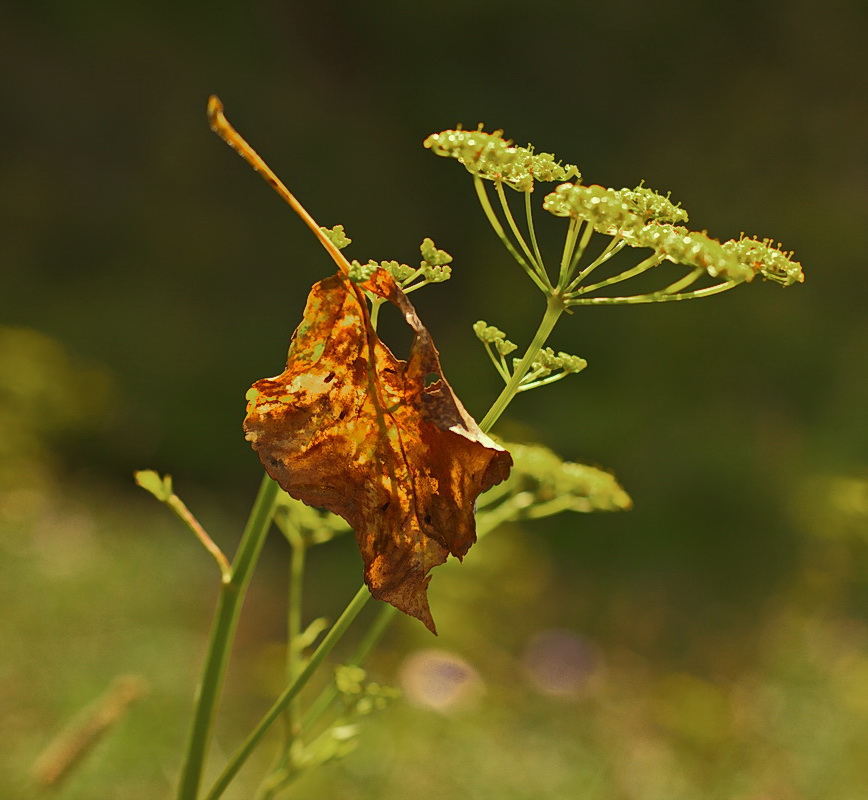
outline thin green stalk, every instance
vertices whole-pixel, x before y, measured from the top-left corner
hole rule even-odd
[[[514,218],[501,181],[497,181],[495,187],[504,215],[516,240],[520,245],[535,271],[543,281],[544,283],[548,284],[549,280],[542,267],[541,262],[537,260],[531,251],[520,230]]]
[[[302,533],[298,531],[291,539],[290,576],[288,591],[286,671],[287,681],[290,685],[300,673],[303,656],[300,641],[302,626],[303,583],[307,549],[307,544]],[[300,714],[299,697],[287,706],[286,715],[286,746],[288,751],[300,733]]]
[[[545,314],[535,335],[525,354],[515,369],[510,379],[481,422],[480,427],[484,433],[489,431],[517,393],[521,382],[547,340],[559,318],[566,308],[565,301],[558,295],[549,295]]]
[[[221,796],[235,776],[270,728],[306,684],[364,606],[371,596],[367,586],[363,584],[314,652],[304,668],[293,682],[278,698],[230,760],[205,798],[205,800],[216,800]]]
[[[382,603],[382,607],[354,653],[345,663],[350,666],[360,665],[369,655],[399,612],[394,606]],[[336,685],[333,681],[329,686],[325,688],[308,709],[303,722],[303,730],[309,730],[340,694]]]
[[[621,238],[614,238],[610,242],[597,258],[593,261],[565,288],[564,293],[571,293],[592,271],[607,261],[621,250],[626,245],[626,241]],[[571,275],[575,267],[575,257],[571,266]]]
[[[698,267],[663,289],[663,293],[669,294],[681,292],[696,281],[700,277],[706,272],[702,267]]]
[[[642,295],[621,297],[597,297],[591,298],[583,297],[573,298],[566,301],[568,306],[583,305],[600,305],[633,304],[674,301],[696,299],[717,294],[739,285],[741,281],[730,281],[703,289],[684,293],[666,294],[660,292]]]
[[[536,236],[531,201],[531,196],[532,192],[524,192],[525,200],[525,212],[529,234],[537,263],[542,273],[548,275],[543,260]]]
[[[572,274],[583,256],[589,243],[590,239],[594,232],[593,226],[589,221],[585,221],[585,226],[578,244],[572,256],[570,264],[569,274]],[[579,281],[594,268],[598,263],[595,261],[579,274]]]
[[[519,390],[521,392],[551,384],[562,379],[572,373],[564,372],[559,372],[554,374],[522,385]]]
[[[483,181],[474,175],[474,185],[478,199],[486,218],[496,234],[506,248],[542,292],[547,294],[551,293],[551,287],[546,285],[535,271],[515,248],[507,236],[489,200]]]
[[[371,298],[371,304],[370,317],[372,328],[376,331],[379,313],[381,307],[385,301],[383,298],[377,297]]]
[[[214,719],[243,600],[269,528],[280,487],[266,475],[263,479],[239,544],[230,574],[222,584],[214,619],[201,682],[197,690],[194,713],[189,733],[177,796],[178,800],[197,800],[204,764],[213,733]]]
[[[483,342],[484,347],[495,368],[504,380],[504,382],[508,382],[509,378],[509,373],[504,361],[504,357],[500,355],[499,359],[495,356],[492,348],[490,342]]]
[[[563,291],[569,280],[579,229],[581,225],[581,221],[575,218],[571,218],[564,244],[560,265],[558,283],[558,290]]]
[[[574,297],[578,297],[604,287],[627,280],[640,274],[658,265],[663,261],[665,257],[659,253],[655,253],[632,268],[607,279],[591,285],[579,288],[574,292],[567,296],[569,300]]]

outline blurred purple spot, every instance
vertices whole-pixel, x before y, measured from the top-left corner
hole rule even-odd
[[[580,692],[600,666],[601,659],[598,649],[594,643],[579,634],[564,629],[550,629],[535,634],[528,643],[522,657],[522,662],[530,682],[538,691],[544,694],[561,696],[574,695]]]
[[[482,685],[481,680],[476,670],[461,657],[443,650],[428,649],[416,652],[407,657],[401,665],[399,677],[401,687],[407,699],[415,704],[446,712],[465,705],[478,695]]]

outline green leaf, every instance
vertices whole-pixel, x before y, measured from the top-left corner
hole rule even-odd
[[[141,470],[134,473],[135,480],[137,485],[149,492],[155,497],[162,502],[168,502],[173,494],[172,480],[170,474],[162,477],[155,471],[151,470]]]

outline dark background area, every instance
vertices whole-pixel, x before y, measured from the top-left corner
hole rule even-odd
[[[640,3],[284,2],[85,2],[5,3],[0,15],[0,325],[46,333],[87,373],[47,382],[34,404],[74,395],[84,411],[51,436],[46,470],[63,489],[94,485],[118,507],[133,507],[130,473],[145,466],[168,472],[229,532],[242,521],[261,472],[240,431],[245,389],[256,379],[279,372],[310,285],[333,270],[314,238],[258,177],[207,129],[207,95],[218,93],[231,120],[323,225],[343,224],[353,240],[350,257],[414,261],[426,235],[455,256],[453,280],[413,296],[438,345],[446,373],[472,413],[481,417],[500,387],[469,327],[480,317],[526,343],[544,305],[489,231],[464,170],[420,147],[429,132],[480,122],[580,166],[585,182],[669,190],[691,213],[690,225],[723,240],[744,232],[782,242],[804,266],[806,282],[790,289],[759,283],[694,303],[580,309],[558,327],[551,344],[589,359],[584,374],[516,399],[498,429],[506,438],[542,441],[567,458],[612,468],[635,500],[630,514],[550,519],[526,530],[525,544],[552,562],[551,587],[534,595],[525,613],[633,648],[654,662],[731,677],[753,664],[768,609],[827,607],[864,629],[868,583],[862,573],[864,517],[827,572],[815,544],[829,530],[827,481],[864,479],[868,466],[868,279],[863,255],[868,191],[868,6],[858,0]]]

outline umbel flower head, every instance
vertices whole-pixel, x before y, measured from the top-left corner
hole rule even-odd
[[[577,167],[571,164],[561,165],[552,154],[535,152],[532,146],[524,147],[515,146],[512,141],[502,138],[503,130],[487,133],[479,130],[469,131],[460,129],[443,131],[426,138],[423,144],[435,154],[456,159],[472,174],[481,178],[500,182],[518,191],[529,192],[533,190],[535,181],[551,182],[573,178],[580,180],[581,175]]]
[[[741,238],[723,243],[701,231],[692,231],[682,225],[689,220],[687,211],[669,197],[640,184],[633,189],[581,184],[579,171],[574,165],[558,162],[552,154],[537,153],[532,146],[517,147],[499,131],[486,133],[481,126],[476,130],[448,130],[428,136],[423,145],[439,156],[454,158],[476,178],[477,195],[490,224],[512,256],[545,294],[562,291],[569,304],[631,303],[689,299],[709,296],[753,280],[755,276],[786,286],[803,281],[801,265],[769,239]],[[536,239],[529,202],[525,204],[529,240],[524,236],[502,192],[503,184],[527,194],[534,190],[536,181],[564,181],[544,197],[543,208],[553,215],[571,220],[557,280],[551,279]],[[593,293],[639,275],[668,261],[691,268],[689,273],[656,292],[627,296],[589,296]],[[586,283],[587,276],[626,246],[649,249],[654,252],[632,268],[594,283]],[[613,239],[583,267],[582,257],[594,251],[586,248],[594,232]],[[491,204],[481,180],[494,181],[501,202],[498,211]],[[692,287],[704,274],[717,282],[713,285]],[[496,342],[484,340],[487,346]]]

